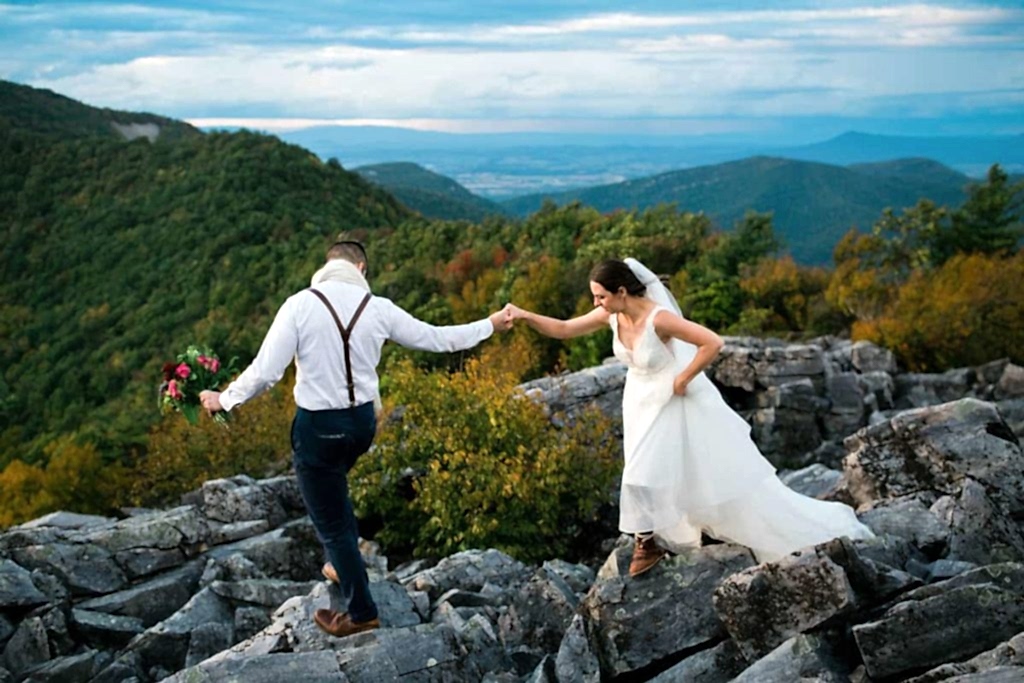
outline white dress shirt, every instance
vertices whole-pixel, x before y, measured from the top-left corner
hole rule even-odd
[[[327,307],[313,292],[302,291],[288,298],[279,310],[253,362],[221,394],[220,403],[227,412],[268,389],[279,380],[294,358],[298,370],[294,394],[297,406],[309,410],[350,408],[341,335]],[[407,348],[438,352],[451,352],[473,347],[491,335],[494,329],[489,319],[454,326],[434,326],[417,319],[386,298],[373,296],[352,329],[350,340],[350,353],[357,406],[372,401],[378,396],[379,381],[376,371],[384,341],[391,340]],[[346,328],[367,291],[355,285],[334,281],[324,281],[316,286],[330,301]]]

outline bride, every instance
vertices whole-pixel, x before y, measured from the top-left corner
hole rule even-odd
[[[796,550],[841,536],[864,539],[874,536],[845,504],[815,500],[792,491],[775,476],[775,467],[763,457],[749,436],[750,426],[728,406],[703,371],[721,350],[724,341],[710,329],[683,318],[673,297],[655,275],[635,259],[603,261],[591,270],[590,284],[596,310],[569,320],[550,318],[508,304],[510,314],[546,336],[565,339],[595,332],[610,324],[613,331],[613,354],[629,367],[623,397],[624,462],[620,500],[620,529],[636,538],[629,573],[634,577],[652,568],[668,551],[700,546],[702,530],[711,537],[748,546],[760,562],[776,559]]]

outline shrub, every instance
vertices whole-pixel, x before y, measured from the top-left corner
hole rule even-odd
[[[463,371],[452,373],[430,372],[417,369],[408,361],[397,362],[390,370],[389,416],[382,421],[375,449],[361,458],[352,474],[353,499],[361,514],[382,517],[385,526],[376,538],[390,551],[411,551],[421,555],[440,556],[468,548],[495,547],[529,562],[564,554],[583,524],[593,519],[600,505],[609,499],[618,469],[619,446],[612,436],[610,421],[596,412],[588,412],[559,429],[549,420],[545,407],[515,391],[519,369],[531,366],[523,345],[493,346],[481,358],[468,361]]]
[[[256,477],[268,476],[285,471],[290,465],[290,424],[295,411],[291,393],[294,375],[290,370],[285,379],[269,392],[232,411],[227,426],[218,424],[204,414],[197,425],[191,425],[179,414],[167,414],[149,433],[148,452],[138,462],[131,498],[136,505],[163,505],[175,502],[181,494],[199,488],[206,480],[244,474]]]

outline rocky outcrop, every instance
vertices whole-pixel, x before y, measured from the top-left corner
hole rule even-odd
[[[593,538],[609,554],[602,565],[587,566],[556,559],[531,567],[495,549],[466,551],[433,563],[423,559],[393,568],[372,542],[361,544],[383,628],[343,639],[328,637],[311,622],[316,608],[342,605],[338,589],[320,577],[321,552],[292,477],[256,480],[244,476],[208,482],[171,510],[133,510],[124,520],[57,512],[0,534],[0,681],[122,682],[265,681],[546,681],[550,683],[617,681],[787,682],[794,681],[1024,681],[1024,456],[1006,407],[1021,399],[1021,368],[1005,362],[937,376],[897,375],[890,354],[874,346],[825,340],[799,346],[731,339],[730,351],[712,373],[724,393],[753,420],[755,436],[783,452],[795,443],[821,461],[783,474],[783,482],[806,495],[850,503],[878,538],[866,540],[835,539],[759,565],[745,547],[713,542],[667,558],[641,577],[629,578],[630,538]],[[594,402],[613,411],[625,375],[613,363],[526,389],[566,412]],[[818,440],[788,433],[803,424]],[[953,397],[953,402],[918,405]]]

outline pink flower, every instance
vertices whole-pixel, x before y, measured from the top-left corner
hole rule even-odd
[[[169,394],[172,399],[178,400],[182,399],[183,396],[177,384],[177,380],[172,379],[168,382],[167,389],[168,396]]]
[[[182,363],[177,366],[175,373],[176,376],[181,379],[187,379],[191,373],[191,369],[186,363]]]
[[[220,367],[220,363],[219,359],[215,358],[208,358],[208,369],[213,373],[217,373]]]

